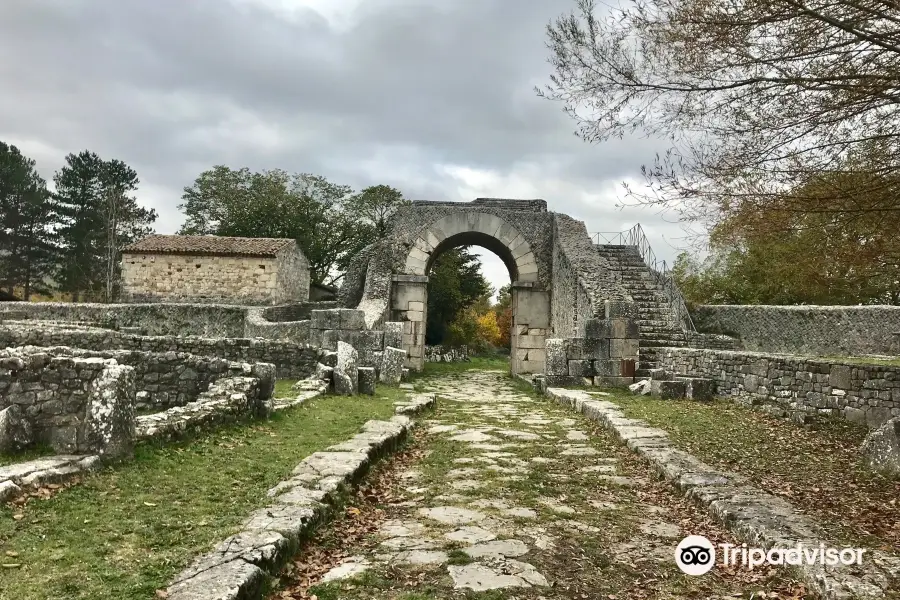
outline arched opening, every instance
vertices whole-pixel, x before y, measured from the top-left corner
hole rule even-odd
[[[550,333],[550,294],[541,287],[537,262],[528,240],[511,224],[499,216],[484,212],[457,212],[446,216],[422,229],[409,248],[403,272],[393,276],[390,309],[392,321],[399,321],[402,325],[404,347],[408,353],[407,365],[412,369],[421,370],[424,365],[428,296],[428,274],[439,256],[450,249],[465,246],[479,246],[494,252],[505,265],[510,276],[512,313],[510,365],[512,373],[530,373],[543,372],[545,363],[545,340]]]
[[[463,347],[472,355],[499,361],[509,361],[512,324],[511,292],[510,285],[514,277],[509,270],[509,263],[480,243],[470,245],[471,242],[483,242],[485,237],[460,235],[447,241],[434,251],[425,271],[428,277],[425,322],[426,361],[458,356]],[[502,288],[504,292],[501,304],[499,294]]]

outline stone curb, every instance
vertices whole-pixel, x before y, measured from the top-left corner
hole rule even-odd
[[[24,492],[24,488],[38,488],[45,485],[60,484],[66,482],[83,472],[94,469],[100,462],[100,457],[95,455],[57,455],[0,467],[0,502],[9,502]]]
[[[412,416],[434,407],[436,400],[436,395],[432,393],[427,394],[416,394],[412,396],[405,402],[396,402],[395,414],[402,415]]]
[[[298,464],[290,478],[281,482],[266,493],[273,500],[269,506],[255,511],[244,523],[240,532],[224,540],[211,552],[199,557],[171,582],[167,590],[169,600],[262,600],[268,578],[277,575],[281,568],[297,551],[301,543],[319,526],[330,520],[341,504],[345,492],[356,484],[377,459],[395,450],[415,423],[407,416],[398,414],[387,421],[367,421],[360,432],[346,441],[310,455]],[[416,412],[434,404],[434,394],[414,396],[409,403],[396,408]]]
[[[809,548],[818,548],[823,541],[826,547],[840,547],[829,541],[818,524],[794,508],[789,502],[751,486],[746,479],[736,474],[719,471],[690,454],[676,448],[664,430],[651,427],[644,421],[626,418],[617,404],[596,399],[584,391],[549,388],[545,394],[563,405],[570,407],[614,433],[626,446],[651,464],[661,477],[673,484],[682,494],[704,508],[739,539],[749,545],[765,548],[794,548],[799,542]],[[868,549],[861,567],[829,567],[822,565],[793,566],[797,574],[816,596],[828,600],[884,598],[884,592],[890,589],[891,579],[900,576],[900,557]]]

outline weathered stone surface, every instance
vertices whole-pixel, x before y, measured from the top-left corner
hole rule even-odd
[[[628,386],[628,389],[633,393],[639,395],[650,395],[651,391],[651,380],[647,379],[644,379]]]
[[[122,272],[122,295],[127,301],[144,302],[218,302],[235,304],[270,305],[288,302],[303,302],[309,298],[309,263],[294,239],[285,239],[276,241],[248,238],[210,238],[203,236],[152,235],[123,249]],[[169,252],[173,247],[180,252]]]
[[[402,347],[403,323],[394,321],[395,322],[384,322],[384,348],[390,347],[397,348]]]
[[[861,450],[864,462],[874,470],[890,476],[900,476],[900,418],[893,418],[868,434],[862,445]]]
[[[464,508],[452,506],[440,506],[442,507],[424,508],[419,509],[418,514],[426,518],[434,520],[447,525],[464,525],[478,522],[483,520],[487,517],[484,513]]]
[[[683,381],[665,381],[651,380],[651,396],[663,399],[677,399],[684,398],[686,394],[686,383]]]
[[[13,404],[0,411],[0,452],[9,453],[24,449],[33,442],[33,432],[30,424],[24,417],[21,410],[18,405]]]
[[[9,480],[0,481],[0,502],[6,502],[12,500],[20,494],[22,490],[17,484]]]
[[[339,565],[331,569],[322,576],[320,583],[327,583],[333,581],[337,581],[359,575],[367,571],[370,565],[368,561],[363,557],[359,556],[354,556],[346,559]]]
[[[469,362],[469,350],[468,346],[448,347],[450,346],[435,345],[437,346],[425,346],[425,351],[424,358],[425,362],[444,362],[448,363],[461,362]]]
[[[900,306],[817,306],[709,305],[693,307],[692,314],[698,326],[728,332],[740,338],[744,348],[750,351],[808,356],[896,355],[891,344],[893,332],[900,331]]]
[[[173,584],[168,590],[167,600],[256,600],[262,596],[266,578],[265,573],[258,567],[242,560],[237,559],[199,572],[192,578]]]
[[[333,376],[335,393],[341,395],[353,395],[357,393],[358,389],[358,353],[351,345],[339,340],[337,347],[337,362],[333,372]]]
[[[376,391],[376,372],[374,367],[358,367],[358,390],[360,394],[369,395],[374,395]]]
[[[267,400],[273,396],[276,379],[276,369],[275,364],[260,362],[250,365],[250,375],[259,379],[258,388],[258,392],[260,400]]]
[[[546,352],[546,368],[545,375],[549,377],[554,376],[561,376],[568,375],[568,363],[566,355],[565,340],[556,338],[551,338],[546,340],[545,344]]]
[[[397,415],[415,415],[434,406],[436,399],[435,393],[427,394],[416,394],[406,400],[396,403],[395,411]]]
[[[402,376],[403,364],[406,358],[406,351],[399,348],[391,347],[385,347],[382,357],[382,362],[379,376],[379,380],[383,383],[390,385],[398,385],[401,381]]]
[[[117,458],[129,455],[132,451],[135,437],[135,408],[134,399],[135,395],[134,368],[113,363],[105,367],[92,382],[89,396],[86,435],[89,444],[86,448],[106,457]]]
[[[135,428],[137,439],[177,439],[186,433],[216,424],[229,422],[246,416],[259,417],[267,416],[271,408],[270,400],[263,400],[259,397],[258,386],[259,380],[254,377],[227,377],[217,381],[195,401],[158,413],[140,416],[135,419]],[[307,392],[313,395],[318,392]]]
[[[686,386],[686,392],[685,397],[689,399],[705,402],[714,400],[715,394],[715,383],[712,379],[700,378],[685,378]]]
[[[320,358],[320,362],[325,365],[333,368],[337,366],[337,351],[327,351],[322,354]]]
[[[526,554],[529,550],[528,546],[523,542],[516,539],[506,539],[502,540],[496,540],[478,543],[462,550],[472,558],[478,558],[490,556],[509,557],[517,557]]]
[[[321,363],[317,363],[316,367],[316,371],[315,375],[316,379],[327,382],[329,386],[333,385],[333,374],[334,368]]]

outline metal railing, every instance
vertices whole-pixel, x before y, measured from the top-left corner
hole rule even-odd
[[[666,298],[672,310],[688,341],[698,332],[688,311],[684,298],[675,281],[671,271],[665,260],[658,260],[640,224],[636,224],[630,230],[619,232],[600,232],[592,233],[591,237],[595,244],[604,244],[630,246],[636,247],[641,258],[649,268],[658,287]]]

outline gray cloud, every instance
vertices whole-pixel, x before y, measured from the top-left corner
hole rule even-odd
[[[356,187],[388,182],[415,198],[470,200],[472,194],[544,196],[553,209],[584,219],[591,230],[612,229],[644,221],[660,254],[668,254],[663,237],[677,237],[680,228],[647,211],[615,209],[616,184],[637,174],[663,144],[636,138],[591,147],[572,135],[573,125],[557,106],[534,95],[533,87],[549,79],[544,28],[551,19],[574,8],[574,0],[458,0],[441,4],[426,0],[365,0],[353,14],[350,26],[337,27],[312,9],[300,7],[289,15],[260,0],[208,0],[141,2],[114,0],[4,0],[0,30],[0,139],[19,145],[36,159],[48,179],[61,164],[65,153],[88,149],[129,162],[142,177],[141,197],[161,213],[160,230],[173,231],[182,219],[175,209],[182,191],[202,170],[216,164],[319,173]]]

